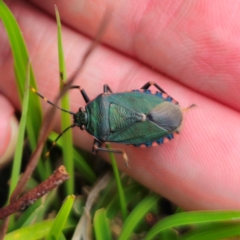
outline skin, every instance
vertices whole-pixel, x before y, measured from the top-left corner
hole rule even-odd
[[[102,91],[103,84],[107,83],[114,92],[138,89],[148,81],[154,81],[159,85],[185,108],[194,103],[198,106],[184,113],[184,121],[180,135],[173,140],[161,146],[149,148],[137,148],[112,143],[112,147],[124,149],[128,156],[130,169],[126,169],[121,156],[117,156],[119,168],[152,190],[166,197],[187,210],[218,209],[240,209],[240,195],[239,191],[240,177],[239,145],[240,139],[240,80],[240,21],[240,0],[233,3],[203,0],[193,1],[145,1],[137,3],[133,1],[111,4],[112,0],[106,1],[98,0],[77,4],[73,1],[57,1],[63,25],[63,38],[67,71],[70,76],[76,69],[83,54],[91,40],[87,36],[94,36],[106,8],[110,8],[112,13],[102,41],[108,45],[96,48],[89,58],[83,72],[76,79],[74,84],[83,86],[91,100]],[[40,92],[51,100],[58,94],[58,73],[56,27],[52,2],[45,3],[14,1],[6,1],[19,23],[26,41]],[[20,106],[14,79],[11,53],[4,29],[0,25],[0,103],[1,141],[0,156],[3,156],[11,141],[12,128],[10,124],[15,109],[19,110]],[[91,152],[93,138],[87,133],[74,128],[74,144]],[[71,110],[76,111],[85,104],[78,91],[71,90]],[[59,131],[59,126],[56,122],[55,129]],[[45,103],[44,110],[48,107]],[[108,158],[106,153],[103,157]]]

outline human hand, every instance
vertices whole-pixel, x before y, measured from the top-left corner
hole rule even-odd
[[[90,56],[81,75],[76,78],[75,85],[81,85],[92,99],[102,92],[102,84],[108,84],[114,92],[137,89],[149,81],[154,81],[158,84],[184,108],[194,103],[198,106],[185,113],[183,126],[179,137],[161,146],[149,148],[135,148],[131,146],[112,144],[110,146],[124,149],[129,159],[130,169],[126,169],[121,156],[118,157],[119,167],[131,176],[151,189],[168,198],[185,209],[231,209],[240,207],[240,197],[239,193],[240,175],[239,151],[238,146],[240,135],[239,93],[240,85],[238,80],[240,56],[238,31],[240,33],[239,16],[233,13],[238,12],[238,0],[234,5],[204,1],[169,3],[169,1],[153,2],[143,5],[130,0],[127,4],[112,6],[112,15],[103,39],[112,49],[105,47],[98,47]],[[38,7],[21,1],[13,2],[10,5],[18,20],[28,47],[40,92],[52,100],[58,92],[58,66],[56,26],[53,5],[49,3],[35,1]],[[67,70],[69,77],[76,68],[90,41],[81,35],[80,31],[91,36],[95,34],[104,13],[105,5],[100,5],[100,2],[87,1],[82,5],[76,5],[72,2],[58,1],[57,4],[63,24],[63,38]],[[0,87],[2,94],[10,100],[15,108],[20,108],[14,81],[12,61],[9,55],[10,51],[4,34],[0,34],[0,77]],[[91,151],[93,137],[74,128],[74,144]],[[79,92],[71,91],[72,110],[77,111],[80,106],[85,106]],[[0,139],[4,143],[3,150],[7,144],[7,139]],[[10,104],[4,115],[11,108]],[[5,122],[9,119],[4,116]]]

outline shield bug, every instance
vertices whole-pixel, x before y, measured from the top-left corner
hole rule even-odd
[[[86,104],[85,108],[81,107],[76,113],[56,107],[73,115],[73,124],[59,134],[55,142],[60,138],[63,133],[69,129],[78,126],[81,130],[85,130],[94,137],[92,152],[96,153],[100,151],[120,153],[124,156],[125,164],[128,168],[128,161],[126,153],[120,149],[113,149],[103,148],[102,144],[106,142],[113,142],[143,147],[149,147],[162,144],[173,138],[175,134],[178,134],[182,124],[183,118],[183,110],[175,100],[171,97],[158,85],[154,82],[147,82],[141,89],[125,92],[113,93],[109,86],[105,84],[103,87],[103,93],[99,94],[95,99],[90,100],[84,89],[79,86],[73,86],[69,87],[79,89],[82,96]],[[31,90],[36,93],[47,102],[53,105],[54,104],[37,92],[34,88],[30,87]],[[150,91],[149,87],[153,85],[158,91]],[[193,104],[186,109],[195,106]]]

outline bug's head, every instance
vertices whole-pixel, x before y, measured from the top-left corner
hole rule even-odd
[[[80,127],[80,129],[84,130],[87,123],[87,112],[81,107],[80,107],[78,112],[73,115],[74,124],[76,124],[76,126]]]

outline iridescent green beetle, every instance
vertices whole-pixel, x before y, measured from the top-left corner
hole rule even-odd
[[[177,102],[171,97],[159,86],[154,82],[148,82],[139,90],[135,90],[128,92],[113,93],[108,85],[104,85],[103,89],[103,93],[99,95],[91,101],[84,90],[78,86],[73,86],[70,88],[78,88],[80,91],[86,103],[85,109],[80,107],[78,112],[68,112],[73,115],[74,123],[61,133],[56,140],[68,129],[77,126],[94,136],[92,152],[104,151],[124,154],[123,155],[127,168],[128,166],[128,161],[127,156],[123,150],[119,149],[110,149],[101,147],[104,142],[114,142],[124,144],[130,144],[136,146],[144,146],[149,147],[158,145],[172,139],[176,132],[178,135],[183,119],[183,113]],[[148,89],[152,85],[156,87],[158,91],[153,92]],[[45,98],[38,93],[37,93],[40,97]],[[193,103],[189,108],[195,105]]]

